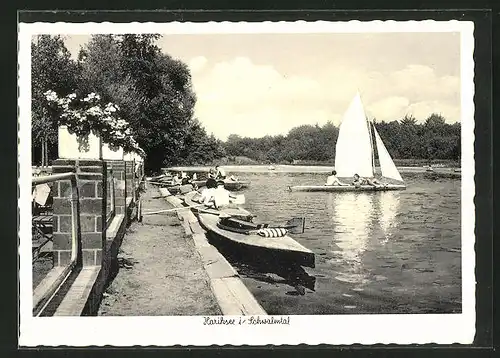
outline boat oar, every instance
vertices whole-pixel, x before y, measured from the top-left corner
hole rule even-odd
[[[161,185],[174,186],[179,185],[180,187],[180,184],[174,184],[171,182],[166,182],[168,181],[163,182],[159,181],[148,181],[148,183],[156,185]]]
[[[189,206],[176,208],[170,209],[161,210],[157,211],[147,212],[142,213],[142,215],[150,215],[163,213],[177,211],[177,210],[188,209],[204,206],[206,204],[196,204],[198,205],[193,205]]]

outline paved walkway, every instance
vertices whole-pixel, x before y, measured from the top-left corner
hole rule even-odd
[[[106,291],[98,315],[115,316],[211,315],[221,315],[220,309],[209,285],[209,280],[199,255],[195,249],[191,238],[186,238],[185,233],[175,212],[152,215],[144,215],[142,223],[134,222],[127,231],[118,255],[119,269],[118,273],[113,281]],[[143,212],[155,211],[172,208],[164,198],[159,198],[160,194],[156,188],[150,186],[142,198]]]

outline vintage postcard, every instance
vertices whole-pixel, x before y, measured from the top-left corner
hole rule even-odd
[[[416,21],[139,23],[19,23],[19,175],[20,346],[80,346],[267,345],[472,343],[475,333],[474,74],[472,21]]]

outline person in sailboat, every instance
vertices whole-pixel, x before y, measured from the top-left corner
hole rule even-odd
[[[350,184],[344,183],[343,183],[337,178],[337,174],[336,170],[333,170],[330,176],[328,176],[326,181],[325,186],[346,186]]]
[[[382,185],[380,181],[378,179],[374,178],[366,178],[360,177],[357,173],[355,174],[354,175],[352,185],[356,186],[354,187],[359,187],[363,185],[368,185],[376,187],[378,187]]]

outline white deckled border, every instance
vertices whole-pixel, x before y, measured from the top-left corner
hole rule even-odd
[[[198,346],[219,345],[316,344],[377,344],[472,343],[475,332],[475,310],[474,193],[474,102],[473,22],[450,21],[442,22],[427,20],[400,22],[392,21],[350,22],[266,22],[256,23],[234,22],[184,23],[176,22],[159,24],[134,22],[125,24],[101,23],[36,23],[19,25],[19,121],[20,203],[20,247],[20,334],[19,345],[24,346],[45,345],[49,346],[66,345],[74,346],[105,345],[127,346],[138,345],[193,345]],[[257,33],[330,33],[435,32],[461,32],[461,112],[462,134],[462,294],[463,312],[459,314],[399,315],[380,315],[290,316],[290,325],[261,325],[209,326],[203,325],[203,317],[49,317],[32,318],[31,313],[32,299],[30,211],[31,143],[30,121],[31,115],[30,50],[31,36],[38,34],[55,34],[72,35],[98,33],[132,33],[190,34]]]

